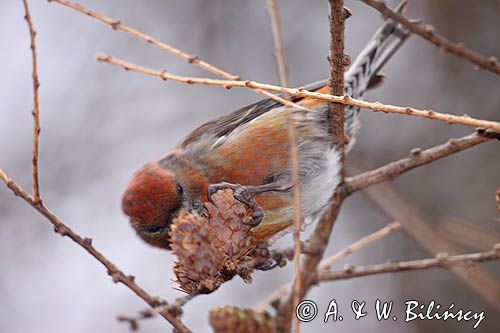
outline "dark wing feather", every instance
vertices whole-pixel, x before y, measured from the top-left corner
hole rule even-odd
[[[208,122],[202,125],[189,134],[180,145],[183,149],[192,142],[196,142],[201,136],[206,135],[210,137],[218,138],[229,134],[236,128],[244,124],[249,122],[263,114],[281,105],[282,104],[271,99],[265,99],[252,104]],[[308,86],[304,88],[312,91],[316,90],[325,85],[326,80],[325,80],[308,85]],[[303,98],[297,98],[291,101],[297,102]]]

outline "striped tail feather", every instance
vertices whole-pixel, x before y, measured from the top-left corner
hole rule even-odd
[[[356,58],[344,75],[344,93],[347,95],[357,99],[361,99],[366,91],[382,82],[382,76],[378,75],[379,72],[384,65],[406,40],[410,34],[408,30],[398,22],[388,19],[382,27],[374,34],[360,54]],[[349,142],[346,148],[348,150],[352,147],[356,133],[359,127],[359,107],[346,105],[345,110],[345,134],[349,140]],[[396,10],[403,13],[407,5],[407,1],[402,1]]]

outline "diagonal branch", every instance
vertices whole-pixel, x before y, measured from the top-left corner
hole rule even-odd
[[[39,184],[38,177],[38,167],[39,145],[40,124],[39,115],[39,96],[38,92],[39,84],[37,65],[36,33],[33,24],[30,11],[28,0],[23,0],[23,3],[25,11],[25,19],[28,25],[30,36],[30,47],[32,55],[32,65],[33,69],[32,73],[33,89],[33,104],[34,104],[32,113],[34,120],[33,128],[32,169],[34,202],[36,203],[40,202]]]
[[[445,143],[428,149],[423,151],[416,149],[412,150],[411,156],[397,161],[392,162],[381,167],[363,173],[356,176],[347,178],[345,184],[346,191],[350,194],[368,187],[377,183],[393,179],[403,173],[422,165],[430,163],[436,160],[466,149],[494,138],[500,139],[500,133],[496,133],[482,130],[478,130],[477,132],[460,138],[454,138]]]
[[[150,307],[142,310],[138,312],[138,314],[132,316],[130,315],[117,315],[116,317],[117,321],[122,322],[128,323],[131,331],[139,331],[139,324],[141,321],[155,317],[157,314],[161,314],[164,310],[176,314],[182,314],[182,308],[186,303],[194,298],[197,294],[187,294],[187,295],[177,298],[173,303],[159,306],[160,307]]]
[[[331,281],[365,276],[414,270],[418,270],[434,268],[438,267],[445,268],[462,265],[470,267],[471,263],[492,261],[500,259],[500,244],[496,244],[491,251],[475,253],[450,256],[446,254],[439,254],[434,258],[401,262],[389,262],[385,264],[374,265],[357,267],[351,266],[341,270],[328,271],[328,270],[320,272],[318,276],[318,281]]]
[[[110,26],[115,30],[120,30],[159,48],[187,62],[214,74],[221,77],[231,80],[239,80],[239,76],[233,75],[204,61],[195,55],[190,55],[157,39],[152,37],[124,24],[120,21],[100,14],[71,1],[61,0],[48,0],[48,2],[54,2],[80,12]]]
[[[134,37],[144,41],[172,55],[209,72],[223,78],[230,80],[239,81],[241,77],[227,72],[217,67],[206,62],[196,55],[190,55],[170,45],[144,33],[125,24],[120,21],[98,13],[73,2],[64,0],[48,0],[48,2],[54,2],[77,11],[110,26],[115,30],[123,31]],[[270,93],[264,90],[256,89],[254,91],[259,94],[272,99],[286,106],[304,110],[305,108],[302,107],[285,99]]]
[[[213,86],[222,86],[226,88],[235,87],[265,90],[285,94],[296,97],[308,97],[321,100],[355,106],[372,110],[376,112],[392,113],[401,114],[445,122],[449,124],[460,124],[473,127],[480,127],[495,130],[493,131],[500,132],[500,122],[479,119],[473,118],[467,115],[459,116],[436,112],[432,110],[420,110],[415,108],[396,106],[374,102],[368,102],[360,100],[347,96],[337,96],[316,92],[308,91],[302,88],[288,88],[267,84],[260,83],[253,81],[234,81],[182,76],[170,73],[164,70],[155,70],[134,64],[105,55],[98,55],[96,60],[119,66],[127,70],[131,70],[158,77],[165,81],[170,80],[187,84],[199,84]]]
[[[392,10],[386,5],[384,1],[372,0],[361,0],[366,4],[372,7],[381,13],[384,17],[388,17],[399,22],[409,30],[427,40],[438,47],[441,50],[450,53],[467,60],[479,67],[483,68],[497,74],[500,74],[500,62],[494,57],[487,57],[476,52],[465,48],[462,43],[458,43],[450,41],[443,37],[436,34],[433,27],[429,25],[423,26],[419,23],[413,22],[403,15]]]
[[[352,253],[357,251],[369,244],[377,240],[382,238],[391,233],[401,228],[401,223],[397,221],[387,225],[375,232],[362,238],[356,242],[350,245],[343,250],[326,259],[322,261],[318,267],[318,270],[324,270],[328,269],[335,263],[344,258]]]
[[[54,227],[54,231],[62,236],[67,236],[96,259],[106,268],[114,283],[121,283],[126,286],[153,308],[168,304],[167,302],[152,296],[135,283],[135,278],[131,275],[126,275],[114,264],[108,259],[92,245],[92,239],[87,237],[83,238],[65,224],[51,211],[40,201],[36,202],[34,198],[24,191],[20,186],[7,176],[4,171],[0,168],[0,178],[12,192],[30,205],[48,220]],[[173,314],[168,311],[161,311],[160,314],[176,328],[180,332],[190,332],[190,330]]]

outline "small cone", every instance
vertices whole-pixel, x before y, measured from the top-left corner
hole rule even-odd
[[[276,321],[269,313],[265,312],[262,313],[254,311],[250,309],[242,309],[235,307],[225,306],[227,307],[212,309],[209,314],[209,321],[215,333],[273,333],[277,332],[277,325]]]
[[[213,203],[204,203],[210,217],[203,217],[194,212],[182,210],[172,222],[170,234],[172,251],[178,258],[174,266],[174,273],[181,288],[188,293],[209,293],[215,290],[224,282],[230,279],[236,274],[240,274],[247,282],[251,281],[250,273],[254,268],[248,266],[249,259],[248,254],[253,249],[250,227],[243,222],[251,218],[252,210],[244,204],[235,199],[231,189],[220,190],[212,196]]]
[[[174,272],[182,289],[188,293],[205,292],[210,292],[216,288],[220,268],[223,263],[223,258],[220,252],[212,246],[214,240],[214,236],[211,230],[207,225],[206,219],[195,214],[184,211],[180,211],[179,215],[173,222],[171,228],[171,243],[172,251],[178,258],[174,266]]]
[[[233,260],[238,261],[250,250],[252,238],[250,232],[251,227],[243,223],[251,218],[252,210],[244,204],[234,198],[232,189],[220,190],[212,196],[213,203],[204,203],[209,213],[209,224],[213,229],[213,233],[215,236],[215,247],[220,248],[228,260]]]

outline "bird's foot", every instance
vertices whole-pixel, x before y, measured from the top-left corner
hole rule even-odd
[[[268,243],[257,243],[254,249],[251,253],[250,256],[254,258],[256,261],[254,268],[258,270],[265,271],[273,269],[276,267],[282,267],[286,265],[286,259],[284,255],[280,252],[276,251],[270,251]]]

